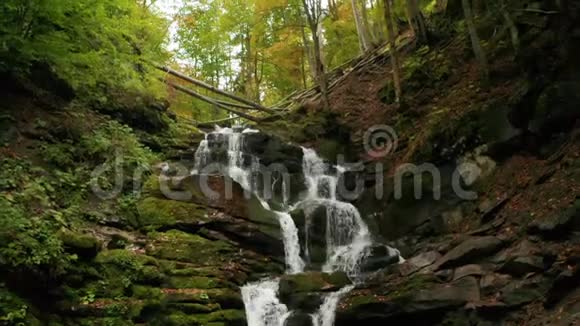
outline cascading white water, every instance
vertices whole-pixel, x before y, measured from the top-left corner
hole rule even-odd
[[[342,297],[346,294],[354,289],[353,285],[344,287],[340,290],[326,295],[320,308],[317,312],[311,315],[312,319],[313,326],[333,326],[335,318],[335,312],[337,308],[339,302]]]
[[[298,230],[291,216],[286,212],[280,212],[272,210],[267,202],[258,195],[256,183],[253,176],[259,166],[259,160],[253,156],[250,168],[244,166],[243,134],[256,132],[248,128],[241,133],[229,128],[216,128],[214,134],[218,134],[227,141],[228,164],[224,172],[238,183],[247,191],[254,193],[264,208],[272,211],[278,218],[282,233],[285,252],[285,259],[287,267],[287,273],[292,274],[303,272],[305,264],[300,256],[300,250]],[[258,282],[247,284],[241,288],[242,295],[245,307],[248,325],[253,326],[283,326],[286,318],[290,315],[286,305],[282,304],[277,297],[279,280],[275,279],[267,279]],[[210,150],[207,138],[201,143],[196,153],[194,172],[201,171],[203,165],[207,164]],[[284,193],[284,200],[286,205],[288,195]],[[283,190],[288,190],[284,179]]]
[[[356,281],[361,260],[365,257],[372,242],[369,230],[355,207],[351,204],[337,200],[338,180],[344,170],[338,167],[335,174],[331,174],[327,165],[313,150],[304,148],[303,170],[307,189],[307,194],[303,200],[293,206],[317,207],[322,206],[326,207],[326,237],[327,259],[323,267],[324,272],[344,271]],[[288,211],[273,211],[267,201],[260,197],[253,176],[259,166],[259,160],[253,156],[250,166],[246,166],[244,150],[244,133],[258,132],[250,129],[239,132],[231,128],[217,128],[213,134],[218,134],[227,142],[228,164],[224,171],[245,189],[256,196],[264,208],[271,211],[277,216],[282,234],[285,252],[286,273],[293,274],[304,272],[305,264],[300,254],[298,229]],[[267,279],[258,282],[247,284],[241,288],[249,326],[283,326],[286,319],[292,312],[277,298],[279,279]],[[326,295],[318,312],[311,315],[314,326],[333,326],[335,317],[335,313],[339,300],[355,286],[347,286],[338,291]],[[210,149],[207,135],[196,152],[194,172],[200,171],[210,158]],[[288,206],[289,196],[289,184],[282,180],[284,208]],[[306,225],[306,244],[309,240],[308,227]],[[304,209],[307,216],[312,212],[308,209]],[[308,257],[308,244],[304,255]],[[310,223],[308,217],[305,223]]]
[[[277,296],[279,284],[278,280],[265,280],[255,283],[251,283],[246,285],[241,288],[242,296],[245,306],[248,325],[253,326],[283,326],[284,322],[288,315],[288,310],[286,306],[280,302]]]
[[[322,205],[326,207],[326,242],[327,260],[323,268],[324,272],[343,271],[353,278],[357,276],[359,263],[365,257],[368,248],[372,243],[368,228],[362,219],[358,210],[352,204],[341,201],[337,199],[338,182],[343,169],[337,167],[335,175],[328,174],[328,165],[311,149],[303,148],[304,157],[303,162],[303,167],[307,188],[307,196],[304,202],[311,202],[311,205]]]
[[[299,243],[298,230],[291,216],[286,212],[276,212],[281,227],[285,251],[285,260],[287,267],[287,273],[292,274],[300,273],[304,271],[305,264],[300,255],[300,247]]]
[[[194,159],[194,169],[191,174],[198,174],[200,168],[205,167],[208,163],[210,155],[210,151],[209,147],[208,136],[209,135],[205,134],[205,139],[201,141],[195,154]]]

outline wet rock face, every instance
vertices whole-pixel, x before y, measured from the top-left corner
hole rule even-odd
[[[292,174],[302,172],[302,167],[303,153],[301,148],[297,146],[293,146],[285,142],[278,138],[262,133],[252,133],[244,135],[244,147],[249,153],[259,158],[262,163],[267,166],[274,164],[281,164]]]
[[[377,244],[369,248],[369,252],[367,256],[362,260],[360,268],[362,273],[368,273],[376,271],[398,263],[400,259],[400,255],[399,251],[386,245]]]
[[[313,326],[312,319],[312,317],[307,313],[294,313],[289,316],[287,320],[285,321],[284,326]]]
[[[279,297],[282,302],[287,305],[290,310],[294,310],[301,314],[313,314],[320,308],[325,294],[337,291],[351,283],[346,274],[338,272],[332,274],[317,272],[307,272],[307,273],[292,275],[283,275],[280,280]]]
[[[301,250],[304,254],[307,265],[307,268],[315,270],[321,268],[326,261],[326,237],[327,209],[325,206],[314,203],[306,203],[290,213],[299,231],[299,235]]]
[[[345,301],[348,303],[338,310],[336,326],[351,325],[362,323],[369,325],[382,325],[390,323],[401,323],[405,321],[421,321],[420,324],[428,325],[435,324],[441,317],[441,311],[452,310],[463,306],[467,303],[480,300],[480,293],[477,279],[473,277],[466,277],[452,283],[441,285],[432,282],[429,278],[415,277],[401,285],[406,290],[390,299],[379,296],[356,297],[353,295]]]
[[[436,269],[461,265],[465,263],[473,262],[475,260],[489,256],[500,249],[503,244],[502,241],[495,237],[491,236],[485,237],[474,237],[467,240],[451,250],[436,262]]]
[[[276,137],[267,134],[254,132],[238,134],[242,150],[241,165],[249,170],[253,170],[251,178],[255,191],[272,204],[284,202],[285,198],[284,192],[287,192],[287,199],[296,202],[305,187],[304,178],[302,172],[302,165],[303,153],[300,147],[291,145]],[[199,167],[202,174],[220,173],[228,164],[228,148],[232,135],[225,133],[211,133],[207,135],[208,149],[205,166]],[[240,129],[235,132],[242,132]]]

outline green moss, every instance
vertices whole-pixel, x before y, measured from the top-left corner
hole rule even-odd
[[[349,305],[352,307],[356,307],[363,306],[368,304],[372,304],[380,302],[378,297],[373,295],[363,296],[365,295],[361,296],[358,296],[354,297],[349,300]],[[352,310],[356,310],[356,308],[352,308]]]
[[[168,305],[168,309],[181,312],[188,314],[210,313],[217,310],[221,308],[219,304],[213,303],[204,304],[194,303],[173,303]]]
[[[331,274],[316,272],[305,273],[292,275],[284,275],[280,281],[280,293],[284,295],[291,293],[299,293],[318,292],[326,290],[330,288],[341,288],[351,283],[350,282],[347,276],[343,273],[339,273],[339,272]]]
[[[165,276],[160,270],[157,266],[145,266],[140,269],[136,277],[135,281],[142,284],[146,284],[157,285],[161,284],[165,280]]]
[[[156,300],[161,299],[162,295],[161,289],[154,287],[139,285],[134,285],[132,288],[132,297],[137,299],[152,300]]]
[[[89,234],[83,234],[71,231],[63,231],[58,235],[64,245],[74,252],[81,255],[92,256],[96,255],[101,248],[102,245],[100,241],[93,236]]]
[[[404,282],[396,285],[395,288],[391,289],[389,295],[394,298],[398,298],[403,299],[410,296],[414,295],[417,291],[422,290],[430,289],[437,282],[433,275],[416,274],[407,279],[404,280]]]
[[[199,325],[207,326],[208,325],[245,325],[245,315],[243,311],[239,310],[220,310],[207,314],[200,314],[190,315],[183,312],[176,312],[170,315],[169,316],[166,321],[166,325],[184,326]]]
[[[103,318],[77,318],[71,321],[66,325],[90,326],[133,326],[134,323],[124,318],[114,317],[105,317]],[[63,325],[59,323],[58,325]]]
[[[122,249],[115,249],[113,250],[107,250],[103,251],[95,258],[95,262],[102,264],[112,264],[117,265],[123,267],[128,267],[132,268],[137,267],[148,265],[155,266],[159,265],[156,259],[153,257],[145,255],[137,254],[131,251]]]
[[[163,233],[150,233],[150,238],[154,241],[146,248],[148,254],[157,258],[192,263],[201,266],[218,266],[226,262],[230,261],[231,255],[236,254],[238,249],[225,241],[214,241],[206,239],[198,235],[194,235],[172,229],[171,231]]]
[[[212,288],[228,286],[229,284],[225,281],[213,278],[198,276],[190,276],[188,277],[173,277],[169,278],[167,286],[176,289],[185,289],[189,288],[198,289],[210,289]]]
[[[206,208],[192,203],[168,200],[152,197],[147,197],[138,203],[139,221],[140,226],[144,228],[153,229],[168,225],[179,223],[188,223],[193,224],[206,222],[209,220],[207,216]]]

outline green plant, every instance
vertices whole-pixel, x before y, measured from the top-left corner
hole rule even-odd
[[[94,302],[95,302],[96,295],[92,290],[88,290],[86,295],[84,295],[81,299],[81,303],[87,305],[85,304],[90,304]]]
[[[51,271],[58,273],[63,272],[70,262],[72,257],[65,253],[61,241],[56,235],[56,228],[47,221],[36,218],[30,218],[20,209],[16,207],[3,197],[0,197],[0,216],[4,216],[0,221],[0,264],[6,268],[11,269],[23,268],[28,270],[35,271],[44,266],[49,266]]]
[[[34,0],[28,1],[4,0],[0,5],[0,70],[7,70],[25,72],[33,65],[47,65],[49,69],[83,95],[106,100],[106,93],[110,88],[121,89],[147,89],[151,78],[146,67],[142,66],[141,59],[157,59],[166,57],[162,45],[165,37],[166,21],[142,7],[135,1],[101,0]]]

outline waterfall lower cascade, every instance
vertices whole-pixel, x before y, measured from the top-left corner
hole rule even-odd
[[[298,229],[289,213],[294,208],[303,207],[308,219],[312,207],[324,206],[326,210],[326,261],[322,268],[322,272],[344,271],[355,283],[359,275],[359,264],[367,255],[372,242],[369,230],[356,208],[352,204],[338,200],[339,181],[344,170],[340,166],[332,169],[311,149],[303,148],[303,170],[306,187],[306,193],[300,201],[288,206],[288,185],[282,184],[284,189],[282,211],[273,210],[267,202],[259,196],[256,183],[253,178],[259,165],[259,159],[244,153],[244,134],[258,132],[250,129],[230,128],[217,128],[210,136],[221,139],[227,147],[227,166],[222,172],[240,184],[245,190],[253,193],[260,201],[265,209],[272,211],[278,218],[283,239],[287,274],[303,273],[306,265],[303,257],[308,258],[308,245],[301,256],[300,242]],[[279,278],[270,278],[243,286],[241,290],[249,326],[284,326],[286,319],[293,313],[278,298]],[[326,294],[318,311],[311,315],[313,326],[330,326],[334,324],[335,313],[339,300],[354,288],[352,284],[332,293]],[[192,173],[198,173],[211,159],[211,150],[207,134],[205,140],[201,142],[195,156],[195,167]],[[307,230],[305,235],[307,244],[309,235]]]

